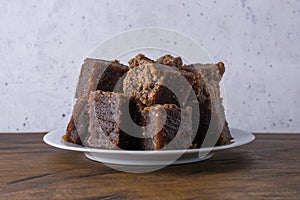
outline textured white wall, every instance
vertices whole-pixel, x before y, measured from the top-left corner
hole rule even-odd
[[[224,78],[227,94],[227,115],[231,126],[253,131],[270,132],[300,132],[300,107],[299,103],[300,95],[300,1],[282,1],[278,0],[252,1],[243,0],[217,1],[176,1],[172,0],[150,1],[117,0],[113,1],[62,1],[22,1],[0,0],[0,54],[1,58],[0,67],[0,107],[1,111],[0,132],[18,132],[41,131],[56,129],[65,126],[71,114],[73,96],[82,60],[97,44],[114,34],[134,28],[149,26],[154,26],[170,28],[186,34],[195,39],[208,50],[215,61],[224,61],[227,67],[226,74]]]

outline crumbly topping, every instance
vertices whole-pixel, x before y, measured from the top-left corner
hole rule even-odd
[[[165,55],[157,59],[156,62],[164,65],[173,66],[178,68],[182,67],[183,63],[181,57],[173,57],[172,55],[168,54],[166,55]]]
[[[148,63],[154,63],[154,60],[151,59],[147,57],[143,54],[138,54],[138,55],[131,59],[128,63],[129,63],[129,67],[132,68],[136,67],[140,65],[142,65]]]

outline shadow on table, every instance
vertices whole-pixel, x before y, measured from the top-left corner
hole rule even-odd
[[[222,173],[238,170],[242,169],[246,169],[250,167],[253,163],[253,159],[251,159],[251,154],[245,151],[227,150],[226,152],[218,153],[217,153],[211,158],[207,160],[189,164],[173,165],[169,166],[158,171],[160,173],[166,173],[182,175],[186,174],[195,173],[209,174]]]

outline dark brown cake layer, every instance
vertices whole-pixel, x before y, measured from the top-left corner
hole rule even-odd
[[[74,106],[71,119],[67,127],[66,133],[63,137],[63,140],[69,142],[77,144],[82,144],[82,142],[85,138],[88,133],[89,120],[88,111],[88,100],[86,99],[78,99],[75,105]]]
[[[224,126],[222,130],[221,134],[218,140],[216,145],[219,146],[219,145],[223,145],[230,144],[232,139],[234,138],[232,137],[228,126],[228,122],[226,121],[225,120]]]
[[[210,118],[210,112],[209,107],[206,107],[205,103],[200,103],[199,101],[195,100],[187,103],[188,106],[191,106],[192,110],[192,117],[193,133],[196,132],[196,134],[193,140],[192,145],[193,148],[197,148],[200,147],[203,142],[205,137],[208,130]]]
[[[98,90],[108,91],[112,91],[121,92],[122,90],[122,82],[121,77],[128,71],[128,67],[119,63],[116,61],[106,61],[97,59],[87,58],[84,62],[82,66],[78,84],[77,87],[75,97],[78,98],[88,98],[90,93],[90,92]]]
[[[119,148],[129,150],[136,150],[140,149],[141,142],[139,137],[135,137],[126,133],[124,130],[125,129],[133,131],[134,126],[128,127],[130,115],[129,114],[129,104],[130,99],[126,95],[118,93],[99,91],[94,91],[96,92],[91,92],[89,100],[89,117],[90,115],[89,135],[86,142],[87,146],[99,148],[114,149]]]
[[[142,113],[147,123],[147,127],[146,125],[144,135],[145,136],[143,149],[148,150],[171,149],[189,149],[192,141],[192,112],[191,107],[189,107],[182,109],[173,104],[166,104],[164,105],[158,105],[145,108]]]
[[[211,138],[214,138],[214,136],[219,137],[217,145],[221,145],[230,143],[231,137],[227,122],[226,123],[225,117],[224,108],[222,104],[222,100],[220,96],[220,90],[219,83],[223,75],[225,68],[223,63],[219,63],[217,64],[197,64],[186,66],[181,67],[180,69],[186,71],[194,73],[196,77],[196,82],[193,86],[198,101],[200,113],[200,119],[199,123],[198,132],[193,142],[194,147],[200,148],[206,135],[206,134],[210,134]],[[190,102],[189,103],[194,109],[197,104],[197,102],[191,100],[190,96],[189,98]]]

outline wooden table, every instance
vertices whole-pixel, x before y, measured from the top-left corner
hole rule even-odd
[[[300,199],[300,135],[266,134],[256,134],[256,140],[250,144],[237,148],[219,152],[212,158],[206,161],[186,165],[170,166],[158,171],[144,174],[132,174],[121,172],[111,169],[100,163],[87,160],[82,153],[62,150],[51,147],[42,142],[43,133],[36,134],[0,134],[0,199],[103,199],[107,200],[128,199],[256,199]]]

